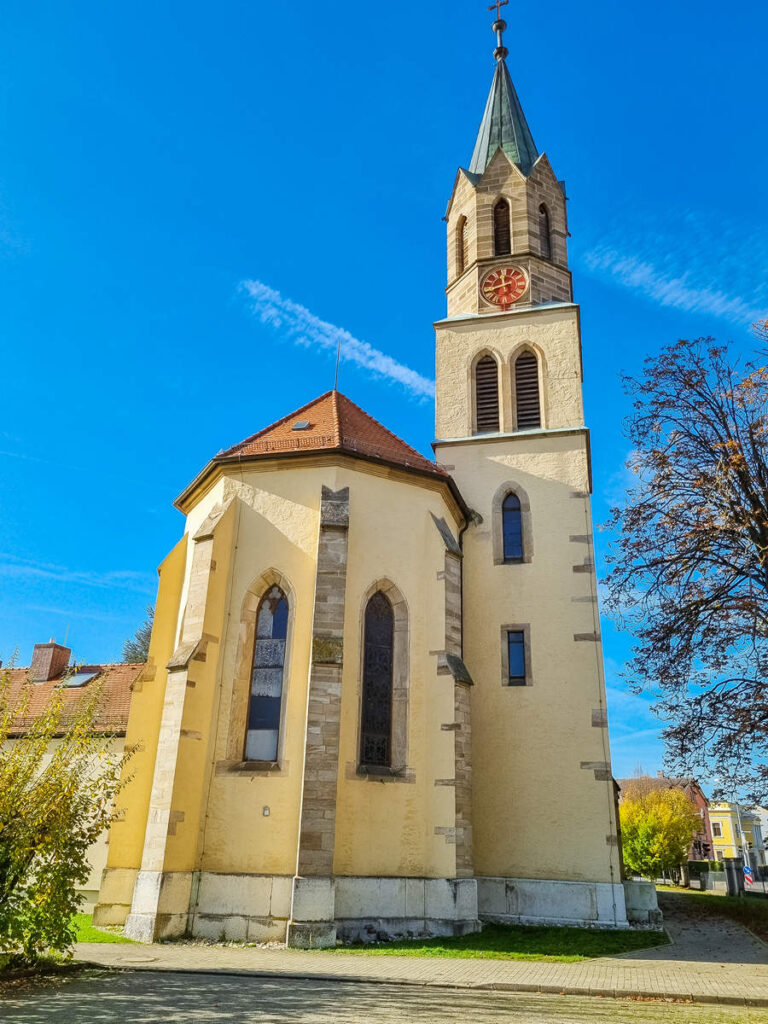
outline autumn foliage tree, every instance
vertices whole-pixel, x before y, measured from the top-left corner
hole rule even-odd
[[[624,863],[631,872],[653,879],[672,872],[685,862],[694,836],[701,826],[701,820],[694,804],[682,791],[674,788],[660,789],[635,793],[629,792],[620,805],[620,818]]]
[[[642,376],[625,378],[625,386],[634,401],[626,429],[633,448],[628,464],[636,478],[622,505],[611,510],[610,524],[616,538],[609,551],[608,606],[633,632],[637,641],[627,671],[634,686],[657,695],[656,710],[667,723],[664,731],[670,768],[679,775],[714,771],[725,779],[739,779],[744,791],[760,802],[768,796],[768,492],[768,367],[734,359],[728,346],[702,339],[679,341],[646,360]]]
[[[114,800],[126,780],[123,769],[130,754],[116,755],[110,737],[97,727],[101,695],[97,681],[74,705],[64,703],[62,691],[57,689],[40,715],[29,719],[30,685],[13,691],[10,672],[0,670],[0,968],[4,963],[33,962],[48,951],[67,952],[74,942],[73,917],[81,902],[77,890],[89,877],[88,850],[115,815]]]

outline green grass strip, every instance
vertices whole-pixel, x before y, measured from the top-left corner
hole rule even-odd
[[[488,925],[480,932],[458,937],[407,940],[336,947],[335,952],[371,956],[386,955],[422,957],[479,958],[555,962],[576,962],[664,945],[669,941],[664,931],[616,931],[562,927]]]

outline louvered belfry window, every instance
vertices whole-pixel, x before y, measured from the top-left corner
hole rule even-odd
[[[382,592],[377,591],[369,600],[365,611],[361,738],[360,760],[362,765],[372,767],[391,767],[393,671],[394,615],[391,604]]]
[[[509,204],[506,200],[502,198],[496,204],[493,211],[494,227],[494,255],[507,255],[511,253],[511,239],[510,216]]]
[[[457,226],[456,243],[456,251],[458,276],[464,273],[468,263],[468,250],[467,221],[466,217],[462,216],[459,221]]]
[[[541,255],[547,259],[551,259],[551,238],[549,214],[545,205],[541,204],[539,208],[539,232]]]
[[[515,388],[517,429],[522,430],[535,428],[541,426],[541,420],[538,373],[538,361],[533,352],[523,352],[517,359],[515,363]]]
[[[274,586],[263,597],[258,609],[251,679],[251,684],[245,754],[246,761],[277,761],[283,686],[283,680],[288,624],[288,602],[280,587]]]
[[[499,430],[498,368],[495,359],[489,355],[485,355],[477,363],[475,369],[476,427],[476,433],[495,432]]]

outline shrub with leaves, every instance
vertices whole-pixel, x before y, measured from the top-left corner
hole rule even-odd
[[[123,768],[130,755],[115,753],[113,737],[99,730],[98,717],[102,694],[97,679],[76,702],[64,701],[62,691],[57,688],[41,714],[29,720],[31,683],[12,693],[9,670],[0,671],[0,963],[32,963],[48,951],[68,954],[74,941],[72,919],[82,899],[77,890],[89,877],[88,850],[114,817],[114,800],[125,781]]]
[[[620,817],[624,863],[630,871],[652,879],[673,871],[686,862],[693,838],[701,826],[701,819],[693,802],[680,790],[671,788],[651,791],[637,797],[624,799],[620,807]]]

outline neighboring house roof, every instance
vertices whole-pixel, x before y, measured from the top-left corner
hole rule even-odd
[[[339,391],[331,390],[234,446],[219,453],[175,502],[179,507],[193,487],[204,478],[214,466],[270,458],[295,457],[328,452],[336,452],[395,467],[440,480],[450,487],[464,513],[466,508],[456,485],[449,473],[411,447]]]
[[[635,787],[646,791],[677,788],[683,790],[697,790],[705,800],[707,799],[696,779],[689,777],[668,777],[659,775],[653,776],[644,775],[617,780],[620,789],[624,792]]]
[[[97,685],[101,684],[103,697],[102,706],[96,721],[96,730],[124,735],[126,730],[131,699],[132,685],[144,667],[143,663],[110,665],[80,665],[69,670],[63,675],[45,682],[29,684],[30,703],[24,718],[16,718],[9,734],[18,736],[26,732],[34,721],[42,712],[57,689],[62,693],[65,707],[64,719],[66,720],[66,709],[73,706]],[[8,670],[10,675],[10,697],[11,705],[20,698],[22,689],[28,681],[28,668],[16,668]],[[74,679],[75,673],[81,677],[91,676],[96,677],[80,686],[67,686],[65,681]]]

